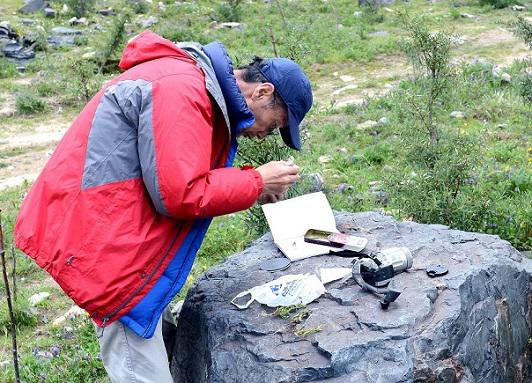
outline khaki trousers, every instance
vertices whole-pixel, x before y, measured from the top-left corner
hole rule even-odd
[[[96,325],[96,332],[99,338],[100,347],[100,351],[104,366],[110,378],[113,383],[172,383],[174,382],[170,373],[167,355],[162,335],[162,317],[158,322],[153,338],[147,339],[138,336],[119,321],[114,322],[103,329]]]

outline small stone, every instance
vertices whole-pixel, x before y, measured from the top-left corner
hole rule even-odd
[[[52,322],[52,326],[55,327],[59,327],[63,325],[66,321],[66,317],[63,315],[57,318]]]
[[[362,130],[366,129],[370,129],[375,127],[378,126],[378,122],[377,122],[373,120],[367,120],[367,121],[357,124],[356,129]]]
[[[384,37],[389,36],[389,32],[385,31],[375,31],[377,32],[373,32],[366,34],[370,37]]]
[[[28,0],[30,1],[26,1],[26,3],[23,7],[18,10],[18,12],[23,13],[34,13],[43,9],[47,7],[47,2],[43,0]]]
[[[13,361],[7,360],[5,361],[1,361],[0,364],[0,369],[3,369],[9,366],[12,362]]]
[[[63,329],[63,338],[66,339],[73,339],[75,334],[74,335],[74,330],[72,327],[68,326]]]
[[[346,183],[340,183],[337,187],[337,191],[341,194],[349,193],[353,191],[354,190],[353,186]]]
[[[32,295],[28,300],[31,306],[35,306],[47,299],[50,295],[50,293],[46,292],[39,292],[39,293]]]
[[[332,159],[333,158],[329,155],[323,155],[319,157],[318,160],[319,163],[324,164],[330,162]]]
[[[389,201],[389,194],[384,191],[376,191],[371,193],[373,194],[373,195],[377,203],[378,203],[386,207]]]
[[[35,22],[35,20],[31,19],[30,19],[25,18],[21,19],[22,24],[25,25],[33,25]]]
[[[233,29],[234,30],[243,31],[243,26],[241,23],[235,22],[223,22],[225,23],[220,23],[217,28]]]
[[[61,351],[61,349],[59,345],[54,345],[50,348],[50,352],[53,357],[58,357],[60,355]]]
[[[461,119],[465,118],[465,113],[461,111],[454,111],[450,113],[450,117],[452,118]]]
[[[115,13],[112,9],[108,8],[110,9],[106,9],[98,10],[97,13],[103,16],[110,16],[115,15]]]
[[[358,106],[362,107],[366,104],[366,100],[365,100],[361,98],[353,98],[351,99],[343,100],[339,102],[334,105],[334,109],[340,109],[347,106]]]
[[[466,13],[462,13],[459,15],[463,18],[476,19],[477,17],[477,16]]]
[[[81,31],[74,29],[62,27],[55,27],[51,29],[51,32],[56,34],[63,35],[81,35],[82,33]]]
[[[521,12],[526,11],[526,7],[524,6],[516,5],[514,5],[510,8],[514,11],[518,11]]]
[[[383,126],[387,124],[388,122],[388,121],[387,117],[383,117],[378,120],[378,124],[379,126]]]
[[[340,78],[343,82],[350,82],[355,80],[355,77],[347,75],[341,75]]]
[[[483,68],[488,69],[492,68],[493,64],[489,61],[487,59],[481,58],[475,58],[471,63],[471,65],[478,65],[482,67]]]
[[[352,84],[348,85],[336,90],[331,94],[335,95],[339,95],[344,92],[348,90],[358,89],[357,88],[359,87],[355,84]]]
[[[43,9],[43,14],[44,12],[45,17],[50,18],[55,18],[57,16],[57,12],[53,9],[49,7],[47,7]]]
[[[390,13],[394,13],[395,11],[387,7],[384,7],[383,10]]]
[[[492,75],[495,77],[501,77],[503,73],[503,71],[501,67],[499,66],[494,66],[492,69]]]
[[[153,16],[150,16],[146,19],[141,19],[140,21],[140,25],[144,28],[149,28],[158,23],[159,22],[158,18]]]
[[[510,83],[512,82],[512,78],[510,74],[506,73],[502,73],[501,78],[501,82],[504,83]]]
[[[81,56],[83,60],[84,59],[89,60],[94,58],[96,57],[96,53],[95,51],[92,51],[85,53]]]
[[[349,161],[352,165],[353,164],[359,163],[365,160],[364,156],[362,155],[354,155],[350,157],[349,156]]]
[[[348,149],[344,147],[342,147],[338,149],[339,152],[345,154],[349,153],[348,152]]]
[[[497,127],[499,129],[506,129],[508,128],[508,124],[504,123],[500,124],[498,124]]]
[[[78,306],[74,305],[66,312],[65,316],[69,319],[71,320],[75,318],[86,314],[85,310],[81,308]]]
[[[355,11],[353,14],[353,16],[359,18],[363,16],[363,12],[359,11]]]

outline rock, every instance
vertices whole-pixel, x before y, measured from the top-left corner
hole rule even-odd
[[[366,105],[366,100],[356,97],[358,98],[353,98],[347,99],[340,101],[335,104],[333,109],[337,110],[338,109],[349,106],[353,106],[362,107]]]
[[[383,126],[387,124],[388,124],[388,120],[387,117],[383,117],[378,120],[378,124],[379,126]]]
[[[62,27],[55,27],[51,29],[51,32],[60,35],[80,35],[83,33],[80,31],[75,29]]]
[[[103,16],[111,16],[115,15],[115,13],[112,9],[108,8],[110,9],[102,9],[95,12]]]
[[[49,7],[47,7],[43,9],[44,16],[48,18],[55,18],[57,16],[57,12],[53,9]]]
[[[377,122],[373,120],[368,120],[361,123],[357,124],[356,129],[362,130],[369,129],[376,127],[379,125],[378,122]]]
[[[300,179],[297,183],[298,189],[304,192],[309,193],[321,191],[325,182],[323,176],[318,173],[310,173],[308,174],[303,174]]]
[[[18,10],[18,12],[23,13],[34,13],[39,11],[47,7],[48,6],[48,2],[43,0],[31,0],[28,2],[22,7]]]
[[[10,360],[4,360],[6,361],[1,361],[0,364],[0,369],[2,369],[6,368],[12,364],[14,362]]]
[[[353,14],[353,16],[359,18],[363,16],[363,12],[359,11],[355,11]]]
[[[36,294],[35,294],[28,298],[28,300],[31,306],[35,306],[47,299],[50,295],[50,293],[46,292],[40,292]]]
[[[500,124],[499,125],[498,123],[497,128],[503,130],[501,129],[506,129],[508,128],[508,124],[504,123]]]
[[[374,198],[377,203],[383,206],[387,206],[389,201],[389,195],[387,192],[379,190],[375,191],[373,191],[371,192]]]
[[[490,70],[493,66],[493,65],[489,60],[482,58],[475,58],[471,63],[471,65],[478,65],[482,67],[483,69]]]
[[[475,19],[477,18],[477,16],[466,13],[461,13],[460,15],[462,18]]]
[[[331,161],[332,159],[333,158],[329,155],[323,155],[318,158],[318,162],[321,164],[325,164]]]
[[[59,345],[54,345],[50,347],[50,352],[53,357],[59,357],[61,353],[61,349]]]
[[[35,22],[35,20],[31,19],[30,19],[25,18],[21,19],[22,24],[25,25],[33,25]]]
[[[75,330],[71,327],[68,326],[63,329],[63,339],[73,339],[75,335],[74,331]]]
[[[96,56],[96,52],[94,51],[90,51],[85,53],[81,56],[82,58],[87,60],[94,59]]]
[[[339,95],[344,92],[350,90],[356,89],[359,87],[355,84],[351,84],[349,85],[348,85],[336,90],[331,94],[334,95]]]
[[[337,189],[338,193],[343,194],[348,194],[353,192],[354,188],[353,186],[345,183],[340,183],[337,187]]]
[[[77,17],[73,17],[68,21],[70,25],[75,26],[80,26],[78,25],[86,26],[88,25],[88,21],[87,18],[83,17],[78,19]]]
[[[66,317],[63,315],[57,318],[52,322],[52,326],[55,327],[59,327],[65,324],[66,320]]]
[[[501,78],[501,82],[504,83],[510,83],[512,82],[512,78],[510,74],[506,73],[502,73]]]
[[[465,118],[465,113],[461,111],[454,111],[450,113],[450,117],[452,118],[461,119]]]
[[[153,16],[150,16],[146,19],[139,19],[138,23],[144,28],[149,28],[158,23],[159,21],[157,17]]]
[[[518,11],[522,12],[526,11],[526,7],[524,6],[516,5],[514,5],[510,8],[514,11]]]
[[[370,37],[384,37],[389,36],[389,32],[385,31],[375,31],[377,32],[373,32],[366,34]]]
[[[351,259],[328,255],[295,262],[285,271],[270,272],[259,270],[260,262],[280,255],[269,234],[254,242],[252,246],[241,253],[228,257],[224,263],[207,271],[189,290],[179,318],[172,364],[174,379],[182,383],[227,382],[299,382],[318,381],[335,383],[450,382],[528,382],[532,365],[527,344],[532,332],[532,260],[524,258],[505,241],[496,236],[458,231],[442,225],[423,225],[412,222],[397,222],[391,217],[369,211],[369,213],[336,213],[337,228],[348,233],[365,237],[379,249],[404,245],[413,252],[414,263],[411,271],[397,275],[393,284],[404,291],[387,311],[380,309],[378,298],[360,289],[350,278],[326,284],[327,293],[318,300],[306,306],[308,313],[298,324],[274,314],[275,310],[254,302],[247,310],[239,311],[229,301],[242,291],[288,274],[316,273],[321,267],[351,267]],[[424,270],[429,264],[444,264],[449,270],[447,275],[429,279]],[[312,333],[307,336],[295,335],[297,329]]]
[[[82,316],[86,314],[85,310],[76,305],[73,305],[65,314],[66,318],[71,320],[77,317]]]
[[[216,28],[219,29],[231,29],[236,30],[242,32],[243,30],[243,26],[241,23],[235,22],[224,22],[216,25]]]
[[[340,147],[342,148],[338,148],[338,152],[343,153],[341,154],[346,154],[348,153],[348,149],[345,147]]]
[[[346,82],[350,82],[355,80],[355,77],[347,75],[341,75],[340,77],[341,81]]]

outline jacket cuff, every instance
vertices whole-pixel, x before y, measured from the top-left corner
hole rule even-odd
[[[261,175],[258,171],[253,168],[248,168],[244,170],[248,172],[249,172],[253,175],[255,179],[255,183],[257,187],[257,199],[259,198],[263,191],[264,187],[264,183]]]

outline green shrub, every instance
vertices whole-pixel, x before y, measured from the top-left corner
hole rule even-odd
[[[240,7],[241,3],[241,0],[228,0],[219,4],[216,9],[216,13],[213,16],[214,19],[221,22],[239,22],[241,19],[241,11]]]
[[[515,4],[519,4],[519,1],[513,0],[479,0],[479,4],[483,6],[492,6],[493,8],[500,9],[505,8],[511,5]]]
[[[2,57],[0,57],[0,79],[9,78],[14,76],[18,73],[16,67],[15,63],[14,63],[7,59]]]
[[[26,115],[39,113],[44,112],[47,108],[46,102],[30,94],[23,93],[16,96],[16,108],[18,113]]]
[[[118,62],[118,54],[122,49],[127,39],[126,24],[131,17],[127,11],[121,13],[114,18],[111,26],[108,31],[103,34],[100,45],[98,55],[99,66],[101,72],[109,72],[116,71],[117,67],[111,64],[110,67],[108,64],[114,61]]]
[[[18,329],[26,327],[31,327],[35,325],[37,321],[36,317],[32,312],[27,297],[22,295],[17,297],[17,301],[12,300],[13,312]],[[0,305],[0,334],[7,335],[11,333],[11,321],[7,305],[5,302],[5,294],[1,295],[2,301]],[[3,279],[0,287],[3,293],[5,292],[4,288]],[[12,291],[13,286],[10,286]]]
[[[63,3],[67,5],[73,15],[79,18],[86,16],[94,7],[96,0],[63,0]]]

